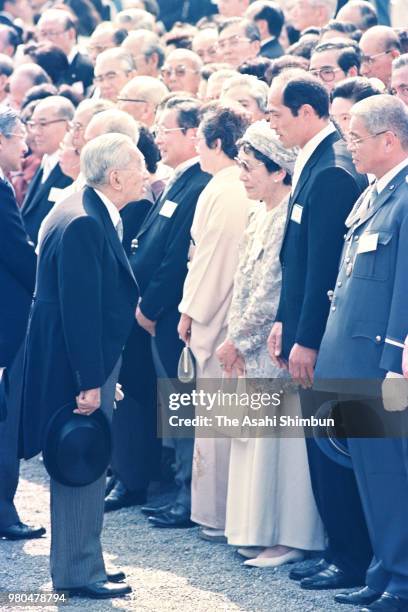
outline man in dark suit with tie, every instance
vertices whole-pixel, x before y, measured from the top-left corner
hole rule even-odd
[[[401,359],[408,327],[407,307],[408,189],[408,113],[403,103],[392,95],[377,95],[355,104],[352,109],[348,146],[359,171],[374,174],[377,180],[358,201],[348,219],[344,247],[325,333],[322,340],[315,372],[316,384],[322,389],[341,383],[337,390],[346,397],[355,391],[366,392],[364,414],[360,403],[352,402],[349,409],[343,411],[343,421],[348,435],[348,446],[362,501],[374,554],[365,582],[366,587],[355,592],[336,594],[336,601],[361,607],[362,612],[405,612],[408,608],[408,493],[407,410],[389,413],[383,411],[380,385],[384,378],[383,389],[391,400],[400,394],[398,385],[403,383],[404,399],[400,409],[406,408],[406,382],[394,378],[401,374]],[[380,417],[381,428],[370,432],[373,422],[371,415]],[[363,429],[358,435],[354,428],[361,413]],[[369,397],[377,387],[379,392],[378,397]]]
[[[132,450],[129,443],[128,467],[145,465],[144,486],[146,487],[150,470],[151,452],[156,436],[156,409],[154,393],[155,377],[152,373],[152,350],[154,364],[158,378],[176,378],[178,362],[183,346],[177,334],[178,308],[187,271],[188,250],[190,241],[190,230],[198,197],[210,178],[208,174],[202,172],[196,156],[195,145],[195,135],[199,120],[199,103],[194,99],[174,98],[158,113],[156,139],[164,163],[175,169],[175,173],[164,193],[148,214],[133,242],[133,252],[130,257],[130,263],[139,283],[141,298],[137,311],[138,328],[134,329],[133,340],[135,356],[128,362],[131,352],[128,346],[125,356],[124,368],[137,367],[148,372],[148,389],[144,378],[139,394],[134,388],[134,401],[139,407],[135,413],[134,429],[143,441]],[[190,527],[190,493],[193,439],[176,439],[175,443],[177,495],[175,501],[164,508],[145,508],[146,514],[152,514],[149,522],[160,527]],[[127,502],[120,490],[114,489],[106,501],[120,507]],[[144,423],[143,435],[140,431],[140,422]],[[118,439],[127,439],[125,431]],[[123,456],[121,471],[125,471]],[[143,418],[136,419],[136,415],[141,413]],[[120,468],[116,473],[120,479]],[[143,480],[139,474],[139,483]]]
[[[93,79],[93,67],[90,58],[79,51],[76,45],[77,41],[77,34],[76,25],[71,14],[64,10],[52,8],[43,12],[37,24],[37,36],[40,41],[47,41],[61,48],[66,55],[68,60],[68,67],[66,72],[63,76],[63,81],[69,85],[73,85],[75,90],[76,88],[80,94],[85,94],[87,89],[92,85]]]
[[[0,111],[0,299],[0,369],[8,368],[10,383],[10,392],[8,400],[8,412],[6,421],[0,425],[0,537],[14,540],[39,537],[45,533],[45,529],[31,527],[21,522],[14,504],[14,496],[17,488],[19,475],[19,464],[17,446],[18,435],[20,378],[17,374],[21,360],[22,347],[28,320],[28,315],[34,289],[36,261],[36,257],[33,246],[29,242],[16,203],[13,188],[3,174],[21,169],[22,158],[27,149],[25,142],[25,130],[15,111],[1,106]]]
[[[111,419],[122,350],[132,326],[138,297],[138,288],[120,240],[123,228],[119,212],[127,203],[140,197],[145,173],[143,158],[129,137],[117,134],[108,134],[96,138],[85,146],[81,154],[81,169],[87,185],[83,191],[72,195],[58,205],[47,219],[40,244],[36,286],[25,350],[22,410],[21,455],[28,459],[41,451],[49,422],[57,410],[69,402],[76,401],[78,414],[88,415],[100,408]],[[128,585],[114,585],[124,574],[109,575],[105,569],[100,540],[106,479],[104,475],[94,483],[81,487],[65,486],[51,478],[51,574],[54,587],[82,596],[97,599],[121,596],[131,591]]]
[[[345,227],[345,220],[354,203],[367,184],[365,176],[357,174],[349,154],[337,131],[329,121],[329,97],[324,87],[318,79],[299,70],[291,70],[283,73],[273,81],[269,96],[269,113],[271,127],[275,128],[285,146],[299,146],[300,150],[295,166],[286,230],[281,250],[282,276],[282,291],[276,319],[268,343],[271,356],[278,365],[288,368],[292,378],[303,387],[300,396],[303,415],[308,416],[315,413],[321,399],[309,389],[313,381],[313,372],[330,305],[327,292],[334,286]],[[350,471],[332,462],[321,452],[313,439],[307,438],[307,446],[312,485],[317,505],[328,534],[329,546],[326,559],[312,568],[292,571],[291,577],[302,580],[301,587],[319,589],[344,587],[362,584],[371,553],[366,526],[354,477]]]
[[[36,244],[38,239],[38,232],[43,220],[59,197],[59,191],[72,183],[72,179],[64,175],[58,162],[58,151],[60,144],[69,128],[69,123],[72,119],[74,114],[74,107],[68,99],[60,96],[51,96],[40,101],[36,107],[28,126],[34,137],[37,151],[43,155],[41,164],[33,178],[21,208],[21,212],[26,230],[31,240]]]

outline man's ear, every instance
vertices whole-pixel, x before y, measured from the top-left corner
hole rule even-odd
[[[358,76],[358,70],[356,66],[353,66],[347,71],[346,76],[349,77],[353,77]]]
[[[122,189],[122,185],[119,176],[118,172],[116,170],[112,170],[109,174],[109,184],[111,188],[117,191],[121,191]]]
[[[158,54],[154,52],[147,58],[145,58],[146,64],[151,66],[155,68],[156,69],[158,69],[159,58]]]

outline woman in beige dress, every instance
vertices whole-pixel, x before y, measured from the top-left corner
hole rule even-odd
[[[238,247],[247,223],[249,208],[252,204],[239,177],[240,170],[234,159],[237,154],[236,142],[242,135],[247,125],[246,114],[241,110],[218,106],[206,112],[198,129],[197,148],[202,169],[214,176],[198,199],[191,232],[193,251],[179,309],[181,313],[179,335],[190,347],[196,360],[197,378],[197,388],[201,389],[211,384],[210,380],[222,378],[222,371],[215,356],[216,347],[225,339],[228,313],[232,295],[233,280],[238,260]],[[229,439],[196,437],[194,450],[192,480],[192,520],[203,526],[202,537],[217,541],[224,537],[225,515],[230,443]]]

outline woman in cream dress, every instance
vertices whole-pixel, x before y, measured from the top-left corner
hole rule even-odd
[[[179,310],[182,314],[178,330],[181,338],[190,346],[196,361],[197,388],[207,390],[212,380],[221,378],[222,372],[215,354],[216,347],[226,338],[227,318],[232,296],[234,274],[238,263],[238,248],[247,224],[249,209],[252,204],[239,177],[241,171],[234,159],[237,154],[236,141],[242,136],[247,125],[247,115],[242,111],[220,106],[205,112],[197,133],[197,148],[202,169],[214,176],[198,199],[191,232],[193,249]],[[224,536],[226,502],[230,444],[230,439],[195,437],[192,479],[192,520],[203,526],[202,536],[216,541]]]
[[[227,375],[245,372],[247,379],[282,378],[282,372],[273,365],[268,354],[267,339],[274,320],[280,296],[281,272],[279,257],[286,221],[291,179],[295,158],[294,153],[283,148],[275,134],[265,122],[257,122],[247,130],[240,144],[239,157],[241,168],[241,177],[249,197],[261,200],[251,217],[241,249],[229,319],[227,338],[216,352]],[[242,547],[261,547],[261,552],[244,563],[260,567],[273,566],[301,560],[305,550],[324,550],[324,532],[312,492],[304,438],[250,438],[245,441],[240,439],[232,439],[227,505],[226,535],[230,544]],[[298,394],[290,379],[281,382],[285,390],[282,407],[285,414],[301,416]],[[243,549],[243,555],[250,557],[252,551]]]

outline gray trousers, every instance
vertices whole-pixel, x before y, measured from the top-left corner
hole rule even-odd
[[[20,402],[22,377],[20,368],[22,363],[24,351],[22,346],[13,363],[10,373],[10,390],[7,404],[8,406],[6,421],[0,423],[0,529],[5,528],[17,523],[20,519],[14,504],[14,497],[18,485],[19,475],[18,442],[18,433],[20,414]],[[16,373],[20,373],[19,377]]]
[[[106,473],[95,482],[85,487],[69,487],[61,484],[52,479],[50,483],[51,505],[51,542],[50,565],[51,575],[54,588],[60,589],[83,586],[106,580],[106,572],[103,558],[101,542],[101,534],[103,525]],[[111,374],[103,386],[101,392],[101,408],[111,421],[112,416],[115,388],[119,373],[120,359]]]

